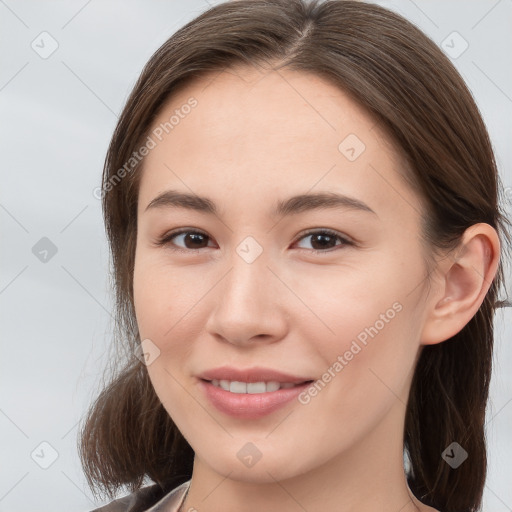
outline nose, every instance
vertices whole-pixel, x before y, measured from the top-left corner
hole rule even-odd
[[[218,340],[240,346],[252,345],[256,341],[260,343],[273,343],[284,337],[288,327],[287,315],[285,314],[286,294],[286,287],[269,267],[265,258],[261,257],[249,264],[236,254],[231,260],[232,266],[215,288],[216,292],[211,296],[214,303],[211,313],[206,324],[206,330],[210,335]]]

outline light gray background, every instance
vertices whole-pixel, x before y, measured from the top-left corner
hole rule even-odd
[[[0,217],[2,236],[0,287],[2,337],[0,421],[1,437],[0,511],[86,511],[98,506],[86,485],[76,451],[77,424],[95,394],[108,353],[111,303],[107,273],[108,255],[99,202],[92,193],[99,186],[103,159],[119,113],[146,60],[175,30],[207,8],[205,1],[74,1],[0,0],[0,110],[1,178]],[[508,187],[508,210],[512,210],[511,138],[512,116],[512,72],[510,64],[512,0],[446,1],[397,0],[380,4],[396,9],[424,30],[433,40],[455,56],[453,61],[471,88],[488,126],[504,184]],[[496,352],[488,426],[490,465],[485,494],[485,512],[512,511],[512,384],[511,309],[498,313],[496,324]],[[58,251],[42,263],[31,250],[42,237],[49,237]],[[452,31],[456,31],[470,46],[460,56],[464,41]],[[48,56],[53,44],[59,44],[55,52]]]

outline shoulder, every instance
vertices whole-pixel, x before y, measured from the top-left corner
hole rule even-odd
[[[90,511],[91,512],[147,512],[160,510],[160,506],[165,504],[166,508],[170,512],[177,510],[185,495],[189,485],[190,481],[187,481],[171,490],[166,492],[160,485],[156,484],[142,488],[126,496],[116,499],[101,507]],[[173,505],[178,505],[174,509],[168,508]]]
[[[89,512],[142,512],[155,503],[164,496],[164,490],[157,484],[155,484],[150,486],[144,487],[126,496],[116,499],[105,505]]]

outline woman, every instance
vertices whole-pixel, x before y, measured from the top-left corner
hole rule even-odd
[[[500,186],[489,138],[476,105],[459,74],[435,44],[405,19],[380,7],[356,1],[244,0],[221,4],[206,11],[173,35],[150,59],[125,106],[109,147],[103,178],[103,209],[112,255],[120,335],[127,350],[120,367],[92,407],[81,431],[80,452],[89,484],[111,497],[125,484],[133,493],[98,510],[232,511],[239,510],[475,511],[480,507],[486,472],[484,426],[493,344],[492,320],[503,275],[500,251],[510,239],[498,201]]]

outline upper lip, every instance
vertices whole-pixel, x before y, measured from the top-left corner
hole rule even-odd
[[[255,382],[268,382],[272,381],[282,383],[292,383],[296,384],[313,380],[313,378],[296,376],[268,368],[260,367],[255,367],[244,369],[239,369],[232,367],[224,366],[207,370],[198,375],[199,378],[210,381],[214,379],[254,383]]]

